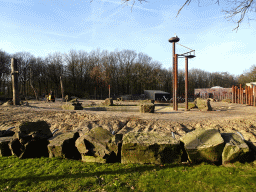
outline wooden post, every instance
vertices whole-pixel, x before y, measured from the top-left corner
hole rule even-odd
[[[62,102],[66,101],[65,100],[64,93],[64,88],[62,80],[62,77],[60,75],[60,82],[61,88],[62,98]]]
[[[178,111],[178,103],[177,98],[178,84],[178,56],[179,55],[175,54],[175,79],[174,84],[175,82],[174,86],[174,90],[175,96],[174,94],[175,99],[174,97],[175,107],[175,111]]]
[[[234,102],[237,103],[237,86],[235,86],[234,89],[234,94],[235,92],[234,97]]]
[[[244,89],[242,87],[242,104],[244,104]]]
[[[253,87],[251,87],[250,90],[250,96],[251,104],[249,105],[253,106]]]
[[[185,57],[185,111],[188,111],[188,57]]]
[[[111,89],[110,91],[110,85],[108,86],[109,88],[109,99],[110,97],[111,91],[110,93]]]
[[[241,98],[240,95],[241,97],[240,89],[238,86],[238,94],[237,92],[238,96],[238,104],[240,104],[240,100]]]
[[[233,84],[232,89],[232,103],[235,103],[235,98],[234,100],[235,96],[235,92],[234,94],[235,91],[235,88]]]
[[[17,60],[14,58],[12,58],[11,61],[11,69],[12,81],[13,97],[13,105],[19,105],[19,98],[18,83],[18,77],[17,64]]]
[[[255,99],[256,98],[255,95],[256,91],[255,93],[256,88],[255,90],[256,86],[254,84],[253,87],[253,106],[255,107],[256,106]]]
[[[248,87],[246,85],[245,92],[245,103],[247,106],[248,102]]]

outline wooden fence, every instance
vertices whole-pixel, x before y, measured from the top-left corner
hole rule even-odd
[[[255,92],[256,94],[256,86],[247,86],[244,88],[243,89],[240,83],[240,86],[232,86],[232,103],[243,104],[245,104],[249,106],[256,106],[256,102],[255,101],[256,97]]]

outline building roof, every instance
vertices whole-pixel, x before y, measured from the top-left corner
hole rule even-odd
[[[151,92],[156,93],[169,94],[170,94],[170,93],[159,90],[144,90],[144,92],[147,91],[145,92],[150,92],[153,93]]]
[[[210,88],[214,89],[219,88],[224,88],[219,86],[215,86]]]

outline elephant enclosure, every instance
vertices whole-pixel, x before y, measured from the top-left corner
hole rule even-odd
[[[222,102],[211,102],[214,111],[200,111],[197,109],[193,109],[190,111],[184,111],[183,104],[179,104],[179,111],[173,111],[171,106],[161,105],[156,105],[155,113],[142,113],[136,112],[139,107],[135,106],[136,102],[121,102],[113,101],[116,106],[117,110],[109,111],[99,111],[89,110],[100,104],[104,101],[96,100],[79,100],[82,104],[83,107],[88,106],[85,110],[70,111],[61,109],[62,102],[58,100],[54,103],[52,102],[48,103],[44,101],[38,101],[30,100],[28,106],[0,106],[0,130],[5,130],[13,126],[17,127],[23,121],[34,121],[43,120],[49,122],[51,131],[57,129],[61,132],[76,130],[90,129],[96,126],[102,126],[103,128],[115,133],[140,132],[174,132],[178,138],[195,129],[200,128],[213,128],[217,129],[222,133],[230,133],[238,131],[244,136],[245,140],[252,142],[256,147],[256,108],[251,106],[241,105]],[[132,109],[134,110],[120,110],[120,108]]]

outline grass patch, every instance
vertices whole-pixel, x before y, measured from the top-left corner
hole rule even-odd
[[[211,165],[205,163],[198,165],[183,165],[179,164],[173,165],[169,164],[165,165],[151,165],[129,164],[119,164],[121,163],[109,164],[85,163],[80,161],[64,159],[52,158],[19,159],[13,156],[11,157],[0,157],[0,187],[1,191],[123,191],[212,191],[256,191],[256,162],[248,164],[235,163],[228,167]]]

